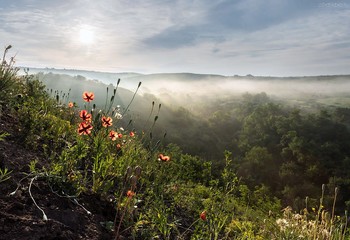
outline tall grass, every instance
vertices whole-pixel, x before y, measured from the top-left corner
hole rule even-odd
[[[0,66],[0,92],[2,93],[0,96],[0,104],[4,104],[4,102],[8,99],[11,94],[9,91],[15,83],[17,79],[17,73],[19,69],[15,67],[14,68],[15,61],[15,57],[10,57],[9,61],[7,58],[7,54],[8,52],[12,47],[13,46],[9,45],[5,48],[3,55]]]

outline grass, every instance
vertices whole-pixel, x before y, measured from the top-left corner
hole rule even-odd
[[[132,239],[341,239],[346,239],[350,237],[347,225],[347,213],[338,216],[334,213],[337,192],[332,196],[334,200],[330,206],[323,206],[324,187],[321,194],[320,203],[317,207],[306,202],[304,210],[298,213],[288,207],[282,208],[280,201],[267,195],[264,190],[264,185],[251,190],[239,180],[232,168],[232,154],[226,151],[225,158],[226,164],[219,177],[212,175],[212,162],[205,162],[197,157],[185,154],[176,145],[163,146],[161,141],[153,142],[152,135],[160,110],[154,114],[154,102],[148,119],[155,119],[144,124],[146,131],[130,129],[130,123],[123,122],[121,117],[131,105],[141,84],[137,86],[136,91],[126,109],[121,113],[116,111],[118,105],[115,101],[120,80],[112,91],[112,96],[108,97],[108,88],[104,109],[97,109],[94,103],[94,92],[81,93],[86,104],[80,108],[69,100],[69,94],[52,98],[45,90],[43,84],[29,76],[17,77],[13,57],[8,63],[5,59],[10,47],[6,47],[0,69],[0,86],[1,106],[18,118],[18,137],[24,140],[25,146],[42,152],[49,161],[49,165],[37,169],[35,162],[31,164],[29,194],[33,183],[38,177],[45,178],[54,186],[70,197],[78,199],[81,194],[95,194],[113,203],[116,218],[102,224],[113,233],[116,240],[128,236]],[[4,184],[10,178],[11,170],[4,168],[0,173],[0,183]],[[0,139],[6,141],[5,135],[1,134]],[[32,198],[45,217],[45,213]]]

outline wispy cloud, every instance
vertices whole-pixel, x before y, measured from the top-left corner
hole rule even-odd
[[[300,0],[291,1],[271,0],[262,1],[256,0],[245,0],[235,1],[225,0],[201,9],[199,16],[201,21],[190,21],[167,28],[145,40],[145,43],[153,47],[177,47],[192,45],[199,41],[210,41],[214,42],[221,41],[228,38],[232,34],[243,34],[268,28],[282,23],[292,18],[299,17],[313,12],[317,9],[319,5],[318,1],[311,1],[307,2]],[[298,7],[302,4],[302,8]]]
[[[0,32],[2,45],[12,44],[17,52],[18,62],[24,65],[32,65],[117,71],[170,72],[191,72],[214,73],[230,75],[239,74],[272,75],[305,75],[350,73],[345,63],[348,59],[350,31],[345,23],[350,21],[350,5],[343,1],[326,2],[319,0],[306,1],[300,0],[239,0],[235,1],[227,0],[214,1],[206,0],[199,1],[177,0],[153,0],[149,1],[135,0],[132,4],[126,0],[106,0],[102,1],[86,0],[69,1],[65,0],[42,1],[36,0],[1,0],[0,5]],[[78,41],[80,28],[89,28],[94,34],[95,42],[87,46]]]

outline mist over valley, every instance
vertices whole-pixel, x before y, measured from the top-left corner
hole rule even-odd
[[[115,86],[119,78],[120,80],[120,87],[134,92],[139,82],[143,82],[138,92],[138,96],[152,95],[164,104],[172,106],[181,106],[192,109],[195,113],[198,106],[204,103],[217,101],[234,97],[239,97],[246,93],[255,94],[264,92],[270,97],[284,101],[289,104],[307,107],[310,103],[312,107],[326,105],[341,106],[350,103],[350,75],[318,76],[292,77],[277,77],[255,76],[250,75],[244,76],[230,76],[203,74],[185,73],[162,73],[154,74],[124,73],[112,73],[92,71],[59,69],[39,68],[30,68],[29,74],[42,73],[45,75],[40,77],[48,86],[56,86],[52,89],[67,91],[74,83],[70,77],[95,83]],[[83,81],[82,87],[88,88],[88,83]],[[65,83],[61,85],[60,80],[65,81]]]

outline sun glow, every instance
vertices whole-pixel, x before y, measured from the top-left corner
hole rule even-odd
[[[93,31],[90,31],[92,30],[85,28],[81,28],[83,29],[80,29],[79,35],[79,39],[82,44],[89,45],[93,43],[94,41],[94,35]]]

